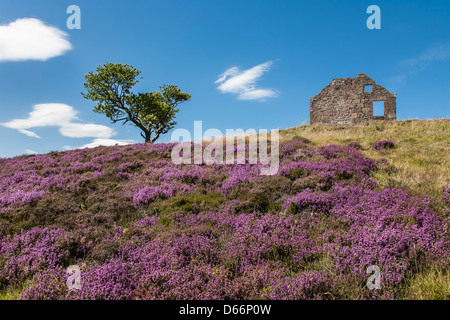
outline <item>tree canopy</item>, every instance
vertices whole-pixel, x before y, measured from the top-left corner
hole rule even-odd
[[[175,85],[163,85],[158,88],[161,90],[144,93],[134,93],[130,90],[139,82],[138,78],[141,73],[141,71],[127,64],[113,63],[107,63],[102,66],[98,66],[95,72],[90,72],[85,75],[85,82],[84,86],[88,92],[80,94],[85,98],[98,103],[94,108],[94,112],[104,114],[114,123],[121,122],[124,124],[129,122],[141,130],[141,135],[147,142],[154,143],[161,135],[166,133],[176,125],[175,117],[179,110],[178,105],[191,99],[191,95],[182,91]]]

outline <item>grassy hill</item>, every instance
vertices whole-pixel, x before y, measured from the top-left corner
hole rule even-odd
[[[436,196],[440,195],[442,188],[448,188],[450,184],[450,119],[434,119],[432,120],[408,120],[392,122],[388,121],[376,121],[369,124],[349,127],[304,126],[283,130],[281,136],[282,140],[287,140],[297,135],[310,139],[314,145],[324,145],[331,144],[346,145],[351,142],[359,142],[362,147],[361,152],[368,157],[375,159],[387,158],[389,165],[375,175],[382,186],[408,188]],[[379,152],[373,149],[371,145],[380,140],[390,140],[395,142],[395,148],[386,152]]]
[[[342,127],[303,126],[280,131],[280,169],[275,176],[261,176],[262,164],[208,165],[175,165],[171,160],[172,144],[140,144],[58,152],[0,160],[0,299],[342,299],[450,299],[450,239],[449,230],[450,196],[449,181],[450,121],[446,119],[370,123],[366,126]],[[82,271],[82,289],[68,290],[66,268],[76,264]],[[372,291],[367,286],[368,266],[380,267],[380,288]],[[392,141],[393,145],[375,150],[372,145],[380,141]]]

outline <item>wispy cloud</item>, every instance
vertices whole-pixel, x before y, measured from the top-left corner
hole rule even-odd
[[[59,131],[64,137],[79,138],[91,137],[96,138],[110,138],[115,134],[114,130],[104,125],[78,123],[73,121],[78,120],[77,115],[77,111],[71,106],[65,104],[55,103],[48,103],[46,104],[38,104],[33,106],[33,110],[29,113],[28,118],[22,119],[15,119],[5,123],[1,123],[2,126],[17,130],[26,135],[35,138],[40,138],[34,131],[28,130],[33,128],[53,126],[59,127]]]
[[[29,149],[27,149],[25,150],[26,154],[32,155],[37,154],[37,152],[33,150]]]
[[[227,93],[236,94],[239,100],[258,100],[263,101],[267,98],[277,97],[278,93],[277,90],[273,89],[258,88],[256,85],[257,80],[265,73],[270,70],[273,63],[271,60],[258,65],[246,70],[241,71],[238,67],[231,67],[219,76],[219,77],[214,83],[219,84],[218,89],[223,93]]]
[[[93,142],[84,145],[79,147],[65,146],[64,149],[68,150],[77,149],[92,148],[100,146],[107,146],[122,145],[126,145],[136,143],[138,142],[131,140],[125,140],[105,139],[94,139]]]
[[[450,43],[441,43],[429,48],[429,49],[424,52],[416,57],[405,60],[401,62],[401,65],[407,67],[410,73],[414,73],[419,72],[424,70],[432,64],[436,62],[450,60]]]
[[[405,59],[399,63],[399,65],[401,72],[398,74],[390,78],[391,87],[393,88],[402,86],[410,76],[424,71],[432,65],[439,62],[446,61],[450,60],[450,43],[440,43],[430,47],[426,50],[420,54],[412,58]]]
[[[20,18],[6,25],[0,25],[0,61],[10,61],[39,60],[44,61],[53,57],[59,56],[72,49],[72,45],[68,40],[68,34],[58,28],[46,25],[43,21],[33,18]]]

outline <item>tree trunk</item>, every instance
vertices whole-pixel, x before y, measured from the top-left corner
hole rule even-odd
[[[145,143],[151,143],[151,133],[147,131],[145,133]]]

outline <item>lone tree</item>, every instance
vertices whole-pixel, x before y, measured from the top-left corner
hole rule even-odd
[[[174,85],[162,85],[159,92],[157,91],[145,93],[135,93],[131,92],[132,87],[138,82],[137,77],[140,75],[141,71],[127,64],[114,63],[107,63],[102,66],[97,66],[96,73],[90,72],[84,76],[86,80],[84,86],[88,93],[81,93],[84,98],[97,102],[97,104],[94,108],[94,112],[104,114],[111,119],[113,123],[120,122],[124,124],[128,122],[142,130],[141,135],[147,142],[153,143],[158,139],[161,134],[165,134],[176,125],[174,118],[179,110],[178,105],[191,99],[191,95],[183,92]]]

